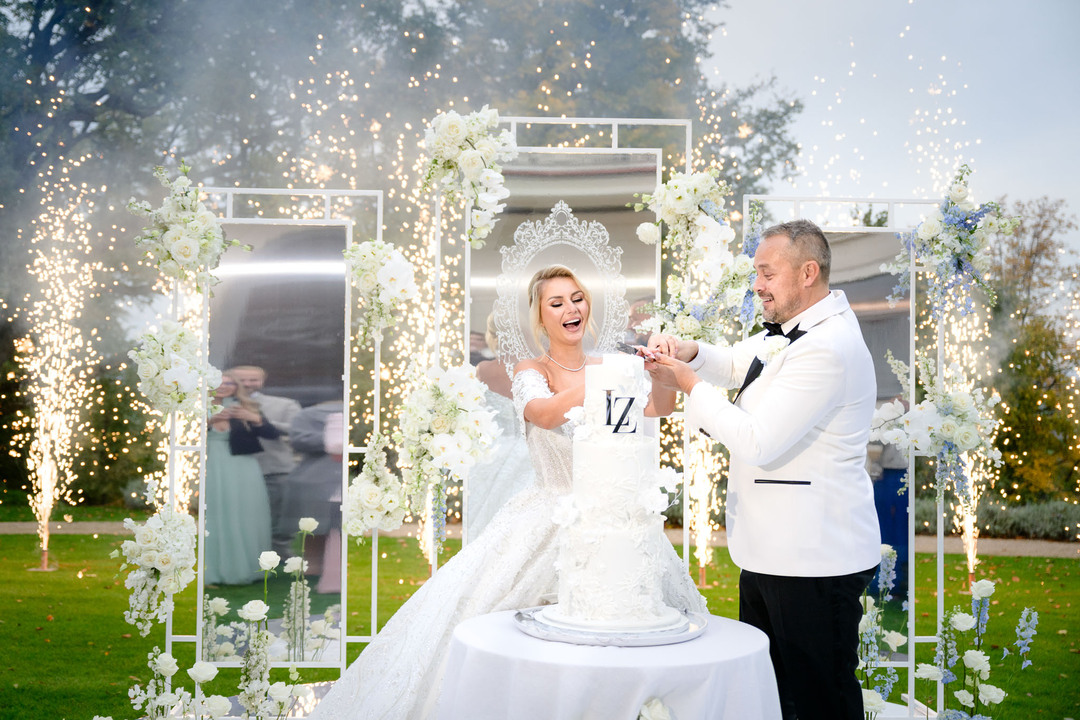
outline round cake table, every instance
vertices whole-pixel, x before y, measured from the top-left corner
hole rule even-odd
[[[513,610],[475,617],[458,625],[451,640],[437,714],[438,720],[619,720],[636,720],[644,703],[657,697],[669,708],[675,720],[776,720],[781,717],[774,673],[769,656],[767,636],[756,628],[727,618],[711,616],[703,634],[688,641],[670,645],[639,647],[610,647],[578,645],[542,640],[527,635],[515,626]]]

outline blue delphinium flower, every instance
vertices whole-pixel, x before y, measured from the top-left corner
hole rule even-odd
[[[1031,608],[1025,608],[1022,612],[1016,630],[1017,640],[1015,644],[1023,660],[1021,667],[1023,669],[1029,666],[1032,662],[1026,656],[1030,648],[1030,644],[1033,636],[1037,634],[1038,617],[1038,613]]]

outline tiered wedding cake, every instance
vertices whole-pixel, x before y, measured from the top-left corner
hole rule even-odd
[[[667,506],[667,496],[660,490],[660,477],[654,442],[644,435],[644,412],[650,385],[645,381],[642,358],[625,354],[605,354],[602,364],[586,366],[584,422],[576,428],[573,441],[573,493],[563,498],[555,516],[560,528],[557,568],[559,575],[558,604],[543,608],[537,617],[550,625],[592,632],[635,633],[677,629],[688,624],[682,613],[664,604],[661,589],[663,526],[662,510]]]

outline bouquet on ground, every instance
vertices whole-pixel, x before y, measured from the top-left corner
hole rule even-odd
[[[364,534],[374,529],[388,531],[401,527],[406,513],[406,505],[402,483],[388,468],[386,450],[387,438],[377,432],[369,443],[360,473],[350,481],[344,510],[345,514],[344,524],[347,534],[356,538],[359,543]]]
[[[445,481],[447,474],[461,478],[472,465],[487,459],[500,432],[494,420],[494,413],[487,408],[484,398],[485,387],[477,378],[471,365],[444,369],[435,366],[416,378],[404,402],[398,429],[392,437],[399,447],[399,463],[402,469],[403,487],[410,509],[415,513],[423,510],[428,491],[432,490],[433,504],[432,517],[437,545],[445,538]]]
[[[148,222],[135,239],[136,245],[145,249],[148,257],[165,276],[183,280],[194,277],[198,289],[210,287],[219,281],[209,272],[217,267],[224,251],[230,246],[240,246],[238,241],[226,241],[217,217],[202,204],[198,188],[193,186],[187,175],[191,168],[182,160],[179,168],[181,175],[171,180],[163,167],[156,167],[154,174],[169,193],[160,208],[153,210],[148,202],[131,199],[128,204],[129,211]]]
[[[917,357],[919,377],[925,392],[925,400],[907,411],[902,400],[894,400],[879,407],[873,415],[870,440],[903,447],[910,443],[919,454],[937,458],[936,472],[938,496],[942,497],[948,480],[959,492],[967,482],[963,453],[977,453],[997,465],[1001,465],[1001,452],[992,444],[1000,421],[992,410],[1001,400],[997,392],[988,393],[965,378],[961,367],[954,365],[947,368],[939,385],[934,361],[923,353]],[[888,353],[887,358],[894,372],[902,383],[906,383],[909,372],[907,365]]]
[[[971,614],[967,613],[956,607],[945,613],[942,627],[937,637],[937,649],[933,663],[920,663],[915,670],[916,678],[944,684],[946,710],[938,716],[943,720],[971,720],[975,718],[989,719],[987,713],[991,706],[1001,703],[1007,695],[1003,689],[988,682],[992,667],[986,635],[989,614],[990,598],[996,589],[992,580],[981,580],[971,585]],[[1038,615],[1032,608],[1025,608],[1021,613],[1016,630],[1016,640],[1013,644],[1023,670],[1032,663],[1027,656],[1033,636],[1037,633]],[[999,665],[1012,653],[1006,645]]]
[[[907,294],[910,277],[910,257],[917,265],[927,267],[933,275],[929,284],[931,311],[935,319],[940,320],[949,307],[958,307],[963,315],[973,310],[972,292],[975,286],[983,289],[993,302],[995,294],[986,277],[989,261],[986,238],[995,231],[1010,235],[1020,222],[1018,218],[1005,216],[998,203],[990,202],[977,205],[971,197],[968,180],[971,170],[967,165],[961,165],[940,207],[909,233],[900,236],[905,247],[893,262],[882,265],[883,271],[899,274],[900,278],[890,300],[894,301]]]
[[[164,321],[160,330],[151,330],[140,336],[138,348],[129,351],[128,356],[137,363],[138,387],[153,407],[165,415],[175,411],[192,415],[209,406],[209,392],[221,383],[221,372],[205,361],[201,340],[197,334],[173,321]]]
[[[504,184],[500,165],[517,157],[517,147],[512,133],[508,130],[495,133],[499,123],[499,112],[485,105],[482,109],[464,116],[454,111],[440,112],[425,131],[425,147],[430,157],[424,181],[425,187],[434,184],[442,194],[463,196],[467,204],[468,240],[474,248],[482,247],[497,220],[496,216],[506,207],[502,201],[510,194]]]
[[[125,561],[120,570],[132,567],[125,581],[125,587],[130,591],[129,608],[124,614],[125,620],[138,628],[142,636],[148,636],[155,620],[163,623],[173,607],[172,596],[181,591],[195,579],[196,547],[196,524],[191,516],[166,505],[140,525],[130,518],[124,519],[124,527],[134,533],[134,540],[124,540],[120,550],[113,553],[114,558],[122,553]]]
[[[403,303],[415,299],[418,293],[413,265],[392,245],[380,240],[372,240],[352,245],[344,251],[362,307],[358,327],[358,335],[362,341],[381,340],[383,330],[391,324],[395,310],[400,310]]]

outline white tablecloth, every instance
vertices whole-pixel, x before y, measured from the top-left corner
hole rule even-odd
[[[513,610],[476,617],[461,623],[455,630],[449,650],[437,716],[441,720],[636,720],[643,704],[657,697],[670,709],[674,720],[775,720],[781,717],[766,635],[754,627],[726,618],[711,616],[702,636],[674,645],[626,648],[575,645],[538,639],[521,632],[513,622]]]

